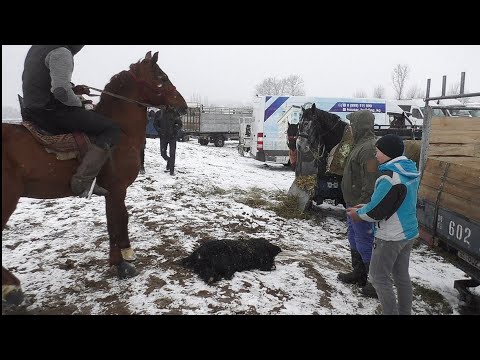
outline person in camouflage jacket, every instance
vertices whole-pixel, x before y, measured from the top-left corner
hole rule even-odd
[[[373,193],[376,180],[381,175],[377,167],[374,128],[374,114],[368,110],[360,110],[347,116],[352,128],[354,140],[354,146],[346,161],[342,182],[342,193],[348,208],[369,202]],[[367,281],[374,237],[374,229],[371,223],[365,222],[354,223],[351,218],[347,216],[348,236],[351,253],[352,272],[339,274],[338,279],[345,283],[357,284],[361,286],[363,294],[370,297],[376,297],[376,293],[371,284]]]

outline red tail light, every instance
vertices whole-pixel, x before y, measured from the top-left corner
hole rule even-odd
[[[257,136],[257,150],[263,150],[263,133],[258,133]]]

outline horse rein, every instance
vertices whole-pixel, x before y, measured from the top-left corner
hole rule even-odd
[[[88,88],[95,91],[123,100],[128,102],[135,103],[144,107],[151,108],[161,109],[160,107],[150,104],[131,99],[120,95],[116,94],[103,90],[88,86],[85,86]],[[134,81],[154,91],[155,93],[160,94],[160,89],[155,87],[149,83],[144,80],[140,79],[138,79],[134,73],[130,70],[127,72],[130,74]],[[95,95],[93,96],[97,96],[99,95]]]
[[[158,108],[156,106],[138,101],[128,98],[103,90],[98,89],[93,87],[87,86],[86,87],[92,90],[97,91],[104,94],[129,102],[138,104],[144,107],[151,107]],[[92,95],[95,96],[99,96],[97,95]]]

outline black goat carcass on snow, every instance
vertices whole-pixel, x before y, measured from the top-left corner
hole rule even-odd
[[[274,259],[277,254],[281,252],[281,248],[272,244],[264,239],[252,239],[248,240],[221,240],[211,241],[202,245],[189,256],[181,260],[182,265],[193,270],[207,283],[212,283],[222,279],[231,279],[236,271],[240,271],[257,269],[265,271],[270,271],[275,269]]]

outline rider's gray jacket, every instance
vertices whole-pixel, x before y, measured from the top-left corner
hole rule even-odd
[[[80,99],[73,93],[71,80],[74,67],[74,63],[72,51],[65,45],[34,45],[30,49],[26,56],[24,70],[22,77],[23,84],[24,104],[25,108],[45,108],[52,102],[53,98],[66,105],[80,107],[82,106]]]

